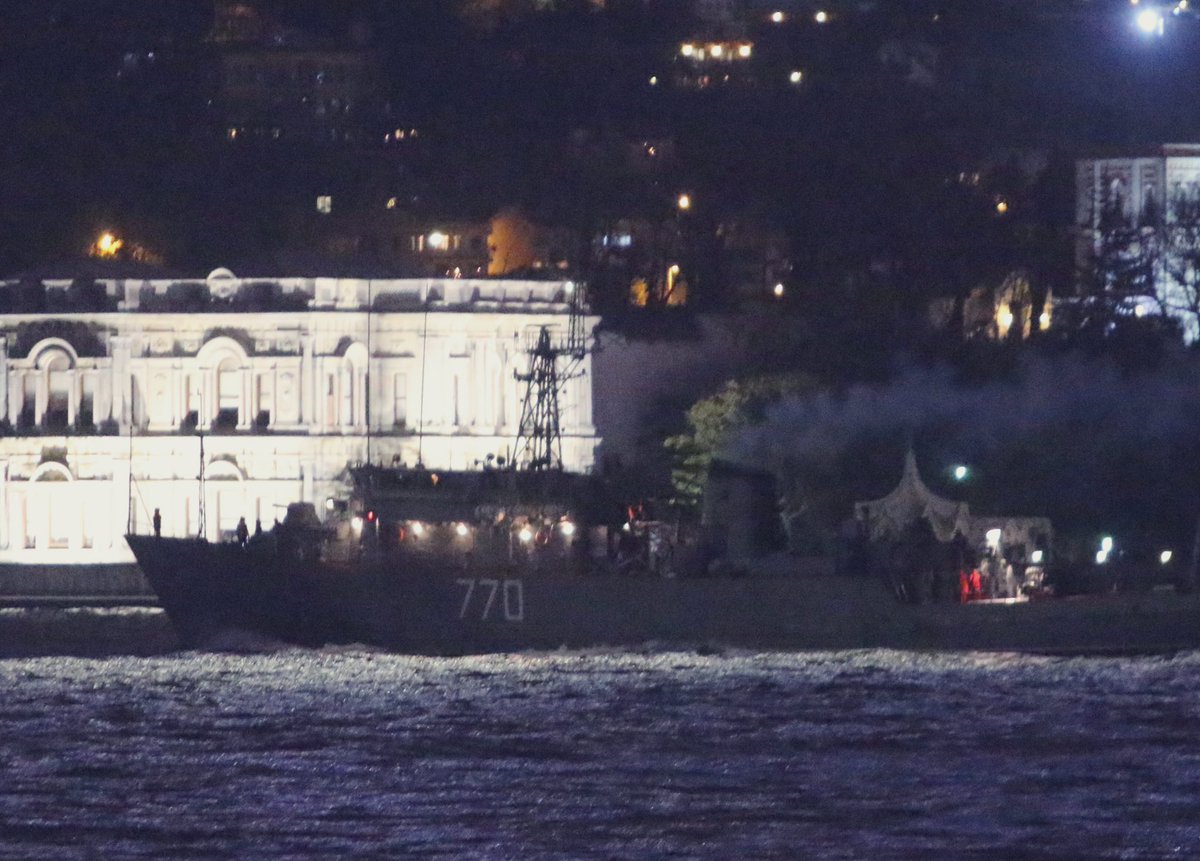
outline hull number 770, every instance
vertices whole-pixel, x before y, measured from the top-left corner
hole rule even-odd
[[[519,579],[473,578],[463,578],[455,581],[464,590],[458,618],[464,620],[519,622],[524,621],[524,606],[523,581]]]

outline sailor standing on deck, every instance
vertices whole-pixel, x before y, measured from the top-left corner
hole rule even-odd
[[[237,541],[240,546],[245,547],[247,543],[249,535],[249,532],[245,517],[240,517],[236,527],[236,535]]]

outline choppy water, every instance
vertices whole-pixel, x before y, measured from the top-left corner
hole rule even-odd
[[[283,650],[241,655],[184,653],[96,659],[60,657],[0,659],[0,858],[851,858],[1123,859],[1200,857],[1200,654],[1116,660],[859,652],[810,655],[670,652],[560,653],[451,659],[414,658],[360,650]]]

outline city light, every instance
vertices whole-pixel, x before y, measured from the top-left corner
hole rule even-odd
[[[413,522],[411,526],[411,530],[414,536],[420,537],[424,534],[425,530],[423,523],[419,522]]]
[[[688,193],[682,193],[678,195],[677,204],[678,209],[682,211],[686,211],[690,209],[692,204],[691,198]]]
[[[784,285],[781,283],[776,283],[774,286],[772,291],[774,296],[778,298],[783,296],[785,291]]]
[[[104,232],[97,239],[93,247],[93,256],[105,258],[114,257],[122,247],[124,243],[121,239],[117,237],[111,232]]]
[[[455,533],[460,537],[464,537],[468,535],[469,530],[465,523],[458,523],[455,527]]]
[[[771,13],[770,18],[771,22],[776,24],[780,24],[784,22],[786,17],[783,11],[775,11]]]
[[[443,232],[435,230],[430,233],[427,238],[428,245],[433,249],[438,250],[445,250],[448,246],[448,236]]]
[[[691,57],[695,52],[695,46],[691,43],[685,43],[681,45],[680,52],[682,56]]]
[[[793,84],[798,84],[802,81],[803,77],[802,71],[798,70],[792,70],[789,74],[789,82]]]
[[[827,12],[823,10],[817,11],[814,16],[814,20],[818,23],[821,24],[827,23],[829,19],[829,16]]]
[[[964,481],[969,475],[969,468],[965,465],[955,465],[952,471],[953,476],[956,481]]]
[[[533,536],[532,530],[527,525],[519,530],[518,537],[522,543],[527,543],[532,540]]]
[[[1173,557],[1173,551],[1169,550],[1162,550],[1159,556],[1160,564],[1164,565],[1169,564]]]
[[[997,321],[1001,337],[1007,335],[1014,321],[1014,316],[1008,304],[1002,304],[997,314]]]
[[[1039,549],[1033,551],[1031,555],[1031,564],[1038,565],[1042,564],[1044,557],[1044,551]]]
[[[1009,205],[1005,199],[1001,198],[996,203],[995,208],[997,213],[1002,214],[1008,213]]]
[[[1145,8],[1138,12],[1135,17],[1135,21],[1137,28],[1145,34],[1161,36],[1164,34],[1165,21],[1163,16],[1157,9],[1149,8]]]
[[[575,534],[576,528],[574,523],[570,521],[563,521],[560,526],[561,531],[564,536],[569,538]]]

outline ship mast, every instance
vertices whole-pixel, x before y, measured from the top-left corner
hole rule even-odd
[[[587,337],[584,331],[584,307],[582,286],[569,282],[565,285],[565,300],[568,305],[568,326],[565,336],[554,337],[549,326],[540,326],[536,341],[529,351],[529,367],[526,373],[515,373],[515,379],[526,384],[513,462],[514,466],[534,471],[563,469],[562,454],[559,394],[564,383],[585,373],[578,366],[588,351]]]

